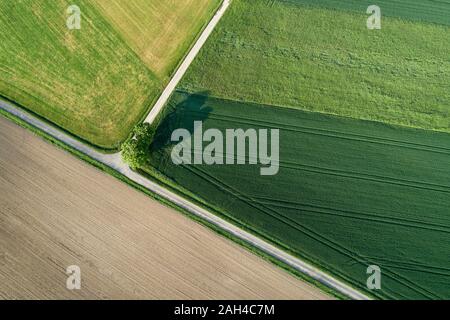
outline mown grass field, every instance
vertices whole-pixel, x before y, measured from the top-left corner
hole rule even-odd
[[[45,118],[91,144],[104,148],[116,148],[128,135],[132,127],[143,118],[162,90],[172,72],[198,33],[219,4],[219,0],[206,0],[198,1],[186,0],[168,3],[155,0],[140,2],[141,6],[133,6],[130,1],[96,1],[79,0],[75,1],[61,0],[25,1],[3,0],[0,6],[0,95],[11,100]],[[79,5],[82,15],[81,30],[70,30],[66,27],[67,9],[72,4]],[[169,4],[177,8],[162,20],[161,12],[168,12]]]
[[[415,22],[385,16],[382,21],[382,30],[367,30],[365,10],[361,12],[335,10],[299,5],[308,1],[292,1],[236,0],[193,65],[179,88],[191,92],[209,90],[213,96],[235,100],[268,104],[408,126],[450,132],[450,30],[449,26]],[[412,12],[420,12],[418,2],[401,2],[410,4]],[[450,11],[450,5],[440,1],[439,5]]]
[[[319,6],[324,8],[345,10],[349,10],[361,13],[364,13],[370,5],[378,5],[381,9],[383,15],[400,18],[413,21],[429,22],[439,24],[450,25],[450,0],[379,0],[375,1],[369,0],[280,0],[283,2],[288,2],[312,6]]]
[[[229,101],[177,92],[170,102],[153,147],[151,164],[166,176],[165,181],[187,196],[192,197],[251,231],[276,243],[287,250],[318,265],[362,290],[366,290],[366,268],[374,263],[382,268],[382,290],[369,292],[380,298],[410,298],[425,299],[450,298],[450,267],[448,258],[450,238],[450,172],[448,168],[450,157],[450,134],[390,126],[374,122],[361,121],[296,110]],[[192,129],[193,120],[203,120],[204,129],[217,128],[223,130],[227,128],[280,128],[280,170],[277,176],[260,176],[258,165],[173,165],[170,156],[170,136],[173,130],[180,127]],[[152,173],[150,166],[146,171]]]

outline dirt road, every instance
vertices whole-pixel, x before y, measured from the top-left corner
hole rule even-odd
[[[171,209],[165,207],[122,183],[49,144],[25,130],[0,117],[0,298],[52,299],[91,298],[207,299],[312,298],[328,298],[324,294],[203,227]],[[81,266],[82,286],[81,290],[70,291],[66,289],[66,267],[70,265]]]

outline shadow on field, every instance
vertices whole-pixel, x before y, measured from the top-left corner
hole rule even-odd
[[[172,144],[171,139],[172,132],[177,129],[182,128],[187,129],[192,135],[194,131],[194,121],[203,121],[207,119],[212,110],[212,108],[206,105],[210,92],[208,91],[201,91],[192,94],[184,93],[178,93],[175,99],[170,102],[163,119],[158,126],[152,146],[152,151],[158,151],[163,148]]]

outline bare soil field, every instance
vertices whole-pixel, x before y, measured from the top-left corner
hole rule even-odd
[[[262,298],[285,299],[325,299],[329,297],[310,285],[306,284],[173,210],[164,206],[111,177],[77,159],[19,127],[0,117],[0,298],[49,299],[143,299],[258,299]],[[69,291],[66,287],[66,268],[70,265],[78,265],[81,269],[81,290]]]

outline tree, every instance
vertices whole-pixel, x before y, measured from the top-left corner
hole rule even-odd
[[[145,140],[145,142],[149,142],[148,145],[150,145],[153,139],[155,133],[155,129],[154,128],[151,124],[147,123],[143,123],[136,125],[133,131],[135,137],[139,140]]]
[[[147,163],[149,156],[149,149],[155,135],[155,131],[153,127],[148,123],[144,123],[138,125],[133,129],[132,136],[123,143],[121,147],[122,159],[134,170],[139,168],[143,166]]]

